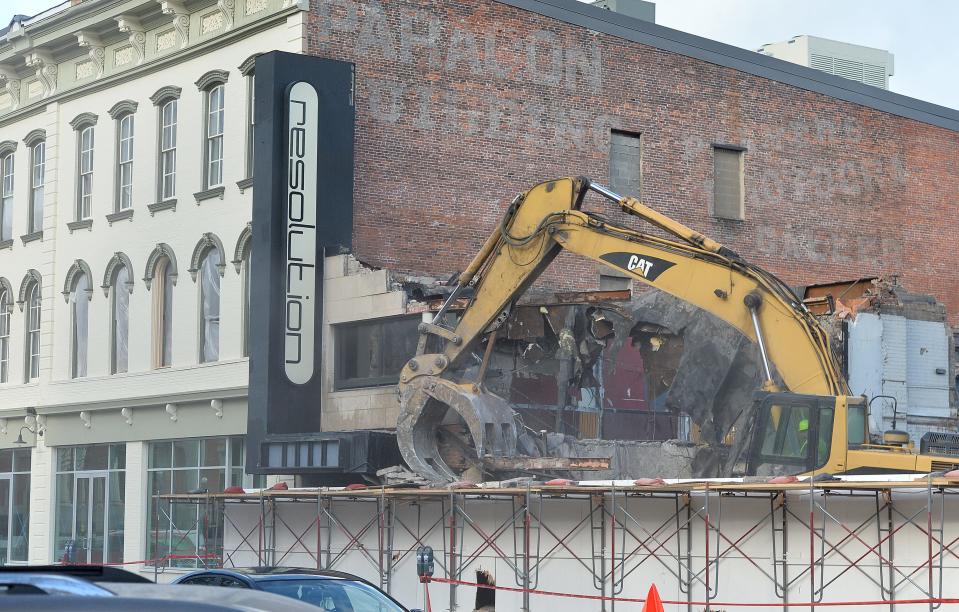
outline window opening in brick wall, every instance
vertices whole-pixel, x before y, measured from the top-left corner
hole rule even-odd
[[[740,149],[714,146],[714,200],[713,215],[720,218],[739,220],[744,219],[744,188],[743,165],[744,151]]]
[[[415,354],[418,337],[418,326],[422,319],[418,316],[408,317],[396,317],[336,325],[334,329],[335,375],[335,389],[343,389],[397,384],[399,374],[406,361]]]
[[[639,134],[622,131],[612,130],[610,137],[609,167],[610,189],[621,195],[629,195],[638,199],[642,197],[642,159],[641,138]]]

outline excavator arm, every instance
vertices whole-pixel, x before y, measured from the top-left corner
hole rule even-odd
[[[611,267],[700,308],[727,322],[758,345],[765,370],[764,391],[777,392],[776,374],[792,393],[825,396],[849,394],[832,355],[827,335],[793,292],[775,276],[743,260],[736,253],[629,197],[622,197],[583,178],[564,178],[540,184],[514,199],[500,224],[458,279],[454,290],[431,323],[422,323],[417,355],[406,364],[401,373],[399,387],[401,410],[397,432],[401,451],[412,469],[438,480],[454,480],[458,476],[441,458],[436,446],[437,429],[452,409],[465,423],[477,456],[513,455],[517,436],[513,411],[504,400],[482,390],[482,380],[451,380],[451,375],[485,335],[492,332],[507,319],[510,307],[563,249]],[[582,209],[584,198],[591,191],[663,231],[655,235],[619,225]],[[444,327],[444,318],[450,307],[472,284],[473,294],[454,326]],[[427,354],[430,338],[438,338],[441,349]]]

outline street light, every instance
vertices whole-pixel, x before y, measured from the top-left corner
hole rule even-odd
[[[40,429],[38,422],[33,429],[28,425],[23,425],[18,433],[18,437],[14,442],[14,444],[21,445],[26,445],[27,443],[23,438],[22,434],[25,429],[29,432],[38,436],[42,436],[42,432]],[[27,415],[32,416],[36,419],[37,415],[36,409],[31,407],[26,409]]]

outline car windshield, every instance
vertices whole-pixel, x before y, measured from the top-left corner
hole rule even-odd
[[[337,579],[304,578],[303,580],[261,580],[256,583],[265,591],[297,599],[317,606],[329,612],[405,612],[402,608],[374,588],[363,583]]]

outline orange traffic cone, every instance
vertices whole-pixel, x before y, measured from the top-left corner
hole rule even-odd
[[[652,584],[646,598],[642,612],[665,612],[662,602],[655,584]]]

